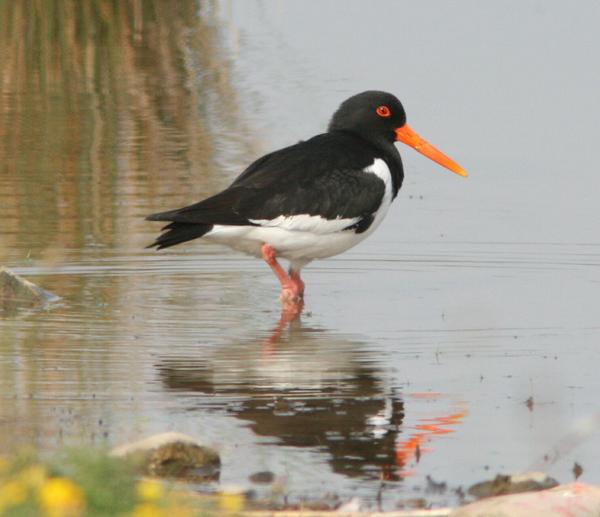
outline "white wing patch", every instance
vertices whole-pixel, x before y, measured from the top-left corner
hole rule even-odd
[[[249,221],[262,227],[271,228],[278,228],[291,231],[306,232],[310,232],[319,235],[329,234],[339,232],[360,221],[361,217],[347,218],[338,217],[334,219],[327,219],[319,215],[299,214],[298,215],[288,216],[282,215],[270,220],[264,219],[249,219]],[[364,173],[374,174],[384,182],[385,188],[384,195],[380,209],[375,212],[376,226],[384,216],[391,201],[391,176],[390,171],[384,159],[376,158],[371,165],[363,169]]]
[[[282,215],[270,220],[262,219],[251,219],[248,221],[263,227],[274,227],[291,231],[308,232],[322,235],[323,234],[335,233],[343,230],[359,221],[360,217],[352,218],[343,218],[339,217],[331,220],[318,215],[298,214],[299,215],[287,216]]]

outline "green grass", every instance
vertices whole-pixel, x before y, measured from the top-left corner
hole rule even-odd
[[[123,459],[112,457],[104,451],[80,449],[70,449],[56,455],[47,461],[43,461],[31,452],[22,452],[11,457],[0,456],[0,517],[33,517],[37,516],[60,517],[107,517],[116,516],[139,517],[165,517],[175,515],[182,517],[210,516],[217,513],[216,506],[181,489],[177,490],[161,481],[138,477],[134,465]],[[223,501],[230,508],[232,501]]]

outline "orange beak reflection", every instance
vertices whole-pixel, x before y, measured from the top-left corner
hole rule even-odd
[[[396,140],[401,142],[413,148],[420,153],[453,172],[461,176],[465,177],[469,176],[467,172],[455,162],[434,147],[416,133],[406,124],[404,126],[400,127],[395,130],[396,136]]]

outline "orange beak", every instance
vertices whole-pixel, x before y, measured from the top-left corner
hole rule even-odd
[[[415,149],[415,150],[453,172],[464,177],[468,176],[467,172],[455,162],[434,147],[416,133],[406,124],[404,126],[400,127],[395,130],[396,136],[396,140],[401,142]]]

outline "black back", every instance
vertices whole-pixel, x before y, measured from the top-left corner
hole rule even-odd
[[[373,164],[375,158],[381,158],[386,162],[392,174],[392,192],[395,197],[401,185],[403,174],[399,157],[388,156],[367,142],[347,132],[333,132],[324,134],[267,155],[252,164],[224,191],[198,203],[176,210],[150,216],[151,220],[164,220],[189,223],[236,225],[250,224],[249,220],[273,219],[281,215],[320,215],[328,219],[368,216],[377,210],[384,194],[384,182],[374,174],[364,174],[363,169]]]
[[[383,92],[364,92],[345,101],[333,116],[328,132],[266,155],[254,162],[225,190],[207,199],[183,208],[151,215],[146,219],[172,222],[152,246],[165,247],[203,235],[215,225],[258,225],[260,220],[272,220],[279,216],[318,215],[327,219],[358,217],[359,221],[347,229],[361,232],[367,229],[381,204],[385,189],[384,182],[374,174],[365,173],[364,169],[372,165],[377,158],[384,160],[389,168],[392,181],[392,196],[396,197],[403,181],[403,170],[400,156],[394,145],[394,128],[405,123],[404,109],[396,98]],[[392,115],[384,119],[376,115],[375,110],[381,103],[390,107]]]

